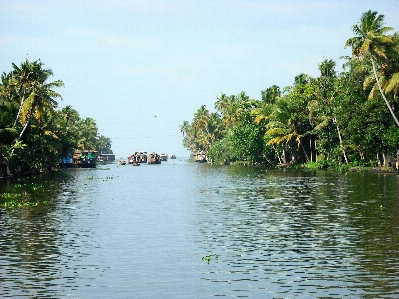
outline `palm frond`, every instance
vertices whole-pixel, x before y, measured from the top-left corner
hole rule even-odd
[[[385,88],[385,92],[388,93],[394,91],[396,92],[399,91],[399,72],[393,74],[391,78],[388,82],[388,83]]]

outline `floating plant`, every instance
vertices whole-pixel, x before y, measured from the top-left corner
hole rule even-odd
[[[45,188],[44,187],[44,186],[40,184],[36,184],[32,183],[32,190],[37,190]]]
[[[213,255],[207,255],[203,257],[202,256],[202,260],[208,262],[208,264],[211,260],[213,256],[215,259],[218,259],[219,255],[215,254]]]

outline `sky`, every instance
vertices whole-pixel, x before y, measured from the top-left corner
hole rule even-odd
[[[194,114],[202,104],[211,112],[215,111],[214,104],[220,94],[236,95],[243,91],[251,98],[261,99],[261,91],[275,84],[282,88],[292,85],[296,76],[301,73],[318,76],[318,64],[327,58],[336,61],[339,72],[344,61],[339,57],[351,55],[351,49],[343,49],[347,39],[354,36],[351,27],[359,22],[362,14],[369,10],[385,15],[385,24],[399,31],[399,6],[397,0],[310,0],[306,1],[230,0],[167,0],[163,1],[127,0],[98,1],[94,0],[0,0],[0,72],[12,72],[12,63],[19,65],[26,59],[33,61],[40,59],[54,74],[50,81],[62,80],[66,86],[55,90],[64,98],[59,103],[60,108],[70,105],[84,118],[89,117],[95,119],[100,134],[110,138],[112,142],[112,149],[117,158],[127,157],[137,151],[164,153],[188,158],[190,152],[182,146],[182,134],[179,126],[186,120],[191,122]]]

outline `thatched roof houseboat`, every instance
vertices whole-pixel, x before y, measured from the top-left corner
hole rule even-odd
[[[148,157],[147,163],[150,164],[161,164],[161,160],[160,155],[156,154],[158,153],[152,152],[154,153],[151,153]]]
[[[138,162],[139,163],[147,163],[147,161],[148,157],[147,152],[136,152],[129,157],[128,158],[128,163],[131,164]]]

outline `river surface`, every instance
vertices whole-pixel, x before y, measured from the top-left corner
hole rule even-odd
[[[399,298],[399,178],[396,174],[317,172],[271,170],[247,167],[216,167],[177,158],[158,165],[120,166],[116,164],[98,165],[96,169],[66,169],[56,173],[1,184],[0,213],[0,298],[211,298],[215,297],[282,298]]]

